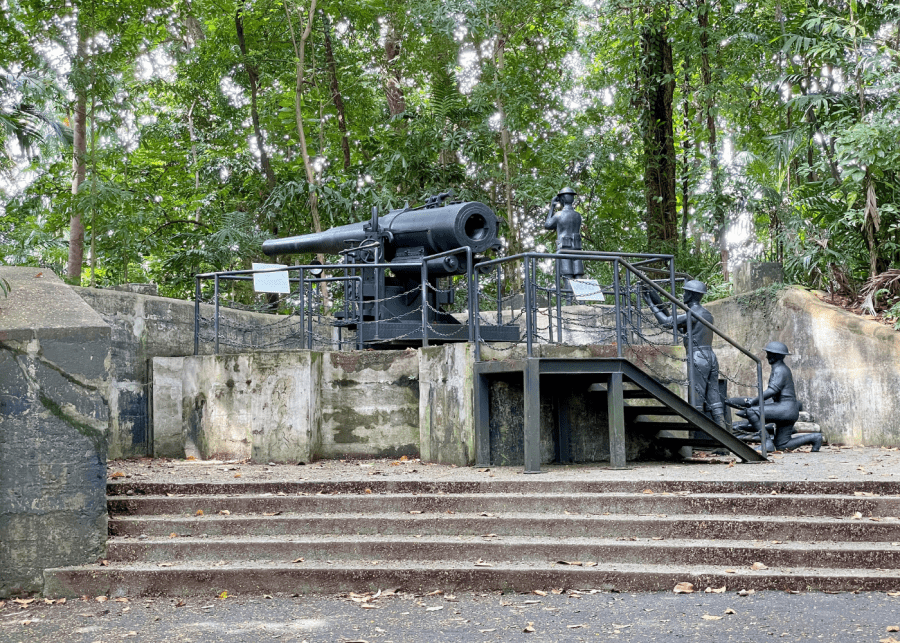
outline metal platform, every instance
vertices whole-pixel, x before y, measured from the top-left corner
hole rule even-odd
[[[625,430],[652,433],[656,440],[675,450],[683,446],[701,446],[727,449],[746,462],[763,462],[766,458],[631,362],[623,358],[533,358],[476,362],[474,366],[476,454],[476,461],[479,466],[490,466],[489,389],[491,379],[504,378],[521,374],[524,391],[524,447],[525,473],[540,473],[540,393],[542,380],[553,379],[556,386],[563,380],[590,382],[592,391],[605,392],[609,419],[610,464],[614,468],[626,468]],[[560,417],[560,460],[566,461],[568,420]],[[710,439],[678,438],[670,434],[672,430],[703,431]],[[648,406],[632,406],[625,402],[633,398],[654,398],[660,405]],[[566,410],[562,407],[558,412],[564,416]]]

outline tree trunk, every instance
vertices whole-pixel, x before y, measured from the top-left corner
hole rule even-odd
[[[86,168],[85,161],[87,150],[86,121],[87,117],[87,98],[82,88],[76,88],[76,99],[73,123],[73,169],[72,194],[76,195],[86,176]],[[67,268],[67,276],[69,280],[80,286],[83,261],[85,231],[80,207],[76,205],[70,220],[70,229]],[[83,68],[87,65],[87,49],[86,42],[87,36],[79,30],[76,59],[75,64]]]
[[[305,45],[311,32],[316,6],[316,0],[311,0],[306,24],[299,43],[296,40],[290,14],[290,8],[288,1],[284,3],[292,41],[297,60],[296,71],[295,100],[295,120],[300,142],[301,155],[303,160],[305,172],[310,191],[310,208],[315,232],[321,232],[322,228],[317,207],[317,194],[315,190],[315,174],[310,161],[302,112],[303,98],[303,88],[305,72]]]
[[[275,188],[276,180],[265,147],[265,141],[260,125],[258,107],[258,73],[254,65],[249,61],[243,27],[242,9],[237,9],[235,16],[235,23],[238,42],[240,50],[244,59],[244,66],[249,78],[251,97],[251,119],[260,154],[260,161],[269,193]]]
[[[705,92],[704,111],[708,134],[710,171],[713,200],[713,218],[716,228],[715,236],[720,249],[721,265],[724,281],[728,282],[730,278],[728,265],[729,253],[726,237],[727,221],[723,200],[721,172],[719,166],[717,143],[717,127],[715,113],[715,89],[713,85],[712,72],[709,53],[710,47],[709,4],[704,0],[698,0],[698,12],[699,36],[701,51],[701,81]]]
[[[692,146],[690,136],[691,131],[690,124],[690,107],[689,98],[691,94],[690,73],[686,68],[683,89],[683,103],[684,141],[682,149],[681,185],[682,207],[681,230],[680,240],[682,253],[687,253],[687,232],[690,213],[691,194],[690,190],[691,178],[691,165],[690,154]]]
[[[337,113],[338,124],[341,134],[341,144],[344,160],[344,167],[345,171],[349,171],[351,164],[351,159],[345,111],[342,95],[340,91],[337,72],[337,68],[333,51],[332,42],[330,32],[330,25],[324,12],[322,13],[324,28],[325,52],[330,75],[330,86],[333,100]]]
[[[400,50],[399,34],[389,16],[389,25],[384,47],[386,71],[385,92],[391,117],[396,117],[406,111],[405,97],[401,85],[401,76],[398,61]]]
[[[644,27],[641,36],[643,55],[642,75],[643,79],[645,168],[644,180],[647,209],[646,222],[649,248],[651,252],[673,252],[677,243],[677,209],[675,180],[677,160],[675,153],[673,127],[674,69],[671,45],[668,41],[664,24]]]

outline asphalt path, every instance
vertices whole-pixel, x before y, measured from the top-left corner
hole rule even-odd
[[[435,643],[517,641],[615,641],[641,643],[685,640],[748,643],[780,641],[900,643],[900,592],[851,594],[759,592],[741,597],[737,592],[676,594],[672,593],[625,594],[586,590],[575,593],[569,591],[558,594],[461,593],[457,595],[371,594],[332,596],[219,597],[109,599],[100,601],[87,597],[50,604],[39,598],[25,605],[8,599],[0,610],[0,643],[50,642],[93,643],[126,642],[171,643],[288,641],[301,642]]]

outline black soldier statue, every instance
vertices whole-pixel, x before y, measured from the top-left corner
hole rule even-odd
[[[565,187],[551,201],[548,215],[544,225],[545,229],[555,229],[557,233],[557,253],[565,253],[571,250],[582,250],[581,228],[582,222],[582,217],[573,207],[576,191],[570,187]],[[578,278],[584,275],[584,265],[582,260],[566,259],[559,259],[559,275],[564,278]],[[563,206],[560,212],[556,214],[556,208],[559,203]]]
[[[719,367],[717,358],[712,348],[713,331],[694,318],[691,325],[693,353],[693,369],[692,378],[694,393],[693,404],[702,411],[705,404],[715,422],[721,426],[725,426],[723,402],[719,390]],[[684,301],[695,318],[699,317],[712,324],[713,316],[700,303],[707,290],[705,284],[697,280],[688,280],[683,287],[684,291],[683,295]],[[687,333],[687,324],[688,314],[670,316],[667,310],[660,307],[662,302],[654,291],[646,291],[644,297],[657,320],[663,327],[670,328],[675,324],[682,332]],[[689,346],[688,337],[685,333],[684,341],[685,348]]]
[[[820,432],[802,434],[792,437],[794,424],[798,420],[800,407],[796,394],[791,370],[784,362],[784,357],[791,354],[783,342],[771,341],[765,347],[767,361],[771,367],[771,373],[767,387],[760,398],[729,398],[728,402],[730,406],[744,407],[744,410],[738,411],[736,415],[747,418],[761,438],[765,433],[760,420],[760,404],[764,403],[764,414],[766,422],[774,422],[776,429],[774,442],[767,440],[767,451],[780,450],[791,450],[803,445],[810,444],[814,453],[819,451],[824,438]]]

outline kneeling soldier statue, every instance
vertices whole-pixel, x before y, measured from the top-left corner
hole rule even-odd
[[[760,422],[760,404],[764,404],[764,414],[766,422],[773,422],[776,427],[774,443],[767,439],[766,445],[767,451],[780,450],[793,450],[802,445],[811,444],[813,453],[819,451],[824,438],[820,432],[802,434],[792,437],[794,425],[798,420],[800,409],[790,368],[784,362],[784,357],[791,354],[783,342],[774,341],[768,343],[765,347],[767,361],[771,366],[771,375],[766,389],[761,398],[728,398],[729,406],[744,407],[736,415],[747,418],[762,439],[769,436]]]

